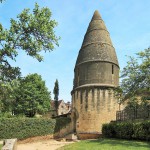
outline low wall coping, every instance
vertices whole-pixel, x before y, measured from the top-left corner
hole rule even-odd
[[[17,150],[17,139],[6,139],[3,141],[3,145],[2,150]]]

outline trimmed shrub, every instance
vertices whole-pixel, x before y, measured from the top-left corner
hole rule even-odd
[[[102,131],[103,136],[106,137],[112,138],[127,139],[128,139],[145,140],[150,141],[150,121],[146,121],[142,122],[114,122],[107,124],[103,124]]]
[[[133,139],[137,139],[150,141],[150,121],[148,122],[143,122],[134,124],[133,129],[134,130]]]
[[[110,137],[111,138],[116,137],[116,133],[114,128],[114,124],[112,123],[108,124],[103,124],[102,130],[102,134],[106,137]]]
[[[116,137],[126,139],[132,139],[133,129],[133,124],[131,122],[127,122],[125,123],[120,123],[115,125],[117,126],[114,126],[115,131],[116,133]]]
[[[49,119],[30,118],[1,118],[0,121],[0,139],[14,138],[21,139],[25,139],[30,137],[46,135],[51,134],[58,132],[61,128],[65,127],[70,121],[70,119],[68,118]]]

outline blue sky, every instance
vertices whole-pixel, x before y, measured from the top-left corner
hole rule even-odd
[[[126,55],[130,56],[134,56],[137,52],[149,47],[150,45],[150,0],[127,0],[63,0],[7,0],[0,5],[0,21],[4,27],[8,28],[10,24],[10,18],[14,18],[25,8],[29,8],[33,9],[36,2],[42,7],[48,6],[52,12],[52,19],[54,19],[58,22],[58,26],[55,29],[56,35],[61,37],[59,44],[60,46],[55,48],[53,52],[44,54],[44,61],[39,63],[38,61],[28,56],[24,53],[20,52],[18,57],[16,63],[11,63],[15,66],[19,66],[21,69],[22,75],[25,76],[30,73],[36,73],[40,74],[45,81],[47,86],[51,92],[53,91],[54,83],[57,77],[59,82],[60,90],[59,99],[63,99],[66,101],[71,101],[71,92],[73,85],[74,66],[76,61],[77,56],[83,40],[84,35],[87,29],[89,23],[95,10],[99,11],[106,25],[109,32],[118,57],[119,62],[121,70],[126,65],[127,59]],[[52,96],[53,99],[53,93]]]

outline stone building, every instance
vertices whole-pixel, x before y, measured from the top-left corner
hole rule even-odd
[[[70,113],[71,107],[71,106],[69,102],[65,103],[62,99],[61,101],[60,99],[57,112],[59,116],[60,115],[67,114],[69,111]]]
[[[51,109],[49,115],[50,117],[54,117],[63,115],[69,113],[71,110],[71,106],[70,102],[66,102],[68,103],[64,102],[64,100],[59,100],[58,103],[58,109],[56,109],[55,105],[55,101],[53,100],[51,100]]]
[[[73,128],[77,135],[80,139],[93,138],[98,137],[101,132],[102,124],[107,123],[113,120],[115,120],[116,116],[116,111],[118,110],[118,106],[117,101],[113,93],[113,88],[118,86],[119,82],[119,66],[115,50],[111,41],[109,33],[98,11],[95,11],[87,30],[81,48],[79,52],[74,70],[74,84],[72,92],[71,91],[72,97],[72,110]]]

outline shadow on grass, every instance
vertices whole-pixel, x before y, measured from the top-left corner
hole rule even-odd
[[[132,140],[128,141],[129,140],[114,139],[106,139],[100,138],[102,139],[94,140],[87,140],[87,143],[93,144],[91,143],[96,144],[100,144],[101,146],[104,145],[108,145],[112,147],[115,146],[119,146],[119,145],[124,147],[128,147],[143,148],[150,148],[150,142],[136,141]]]

